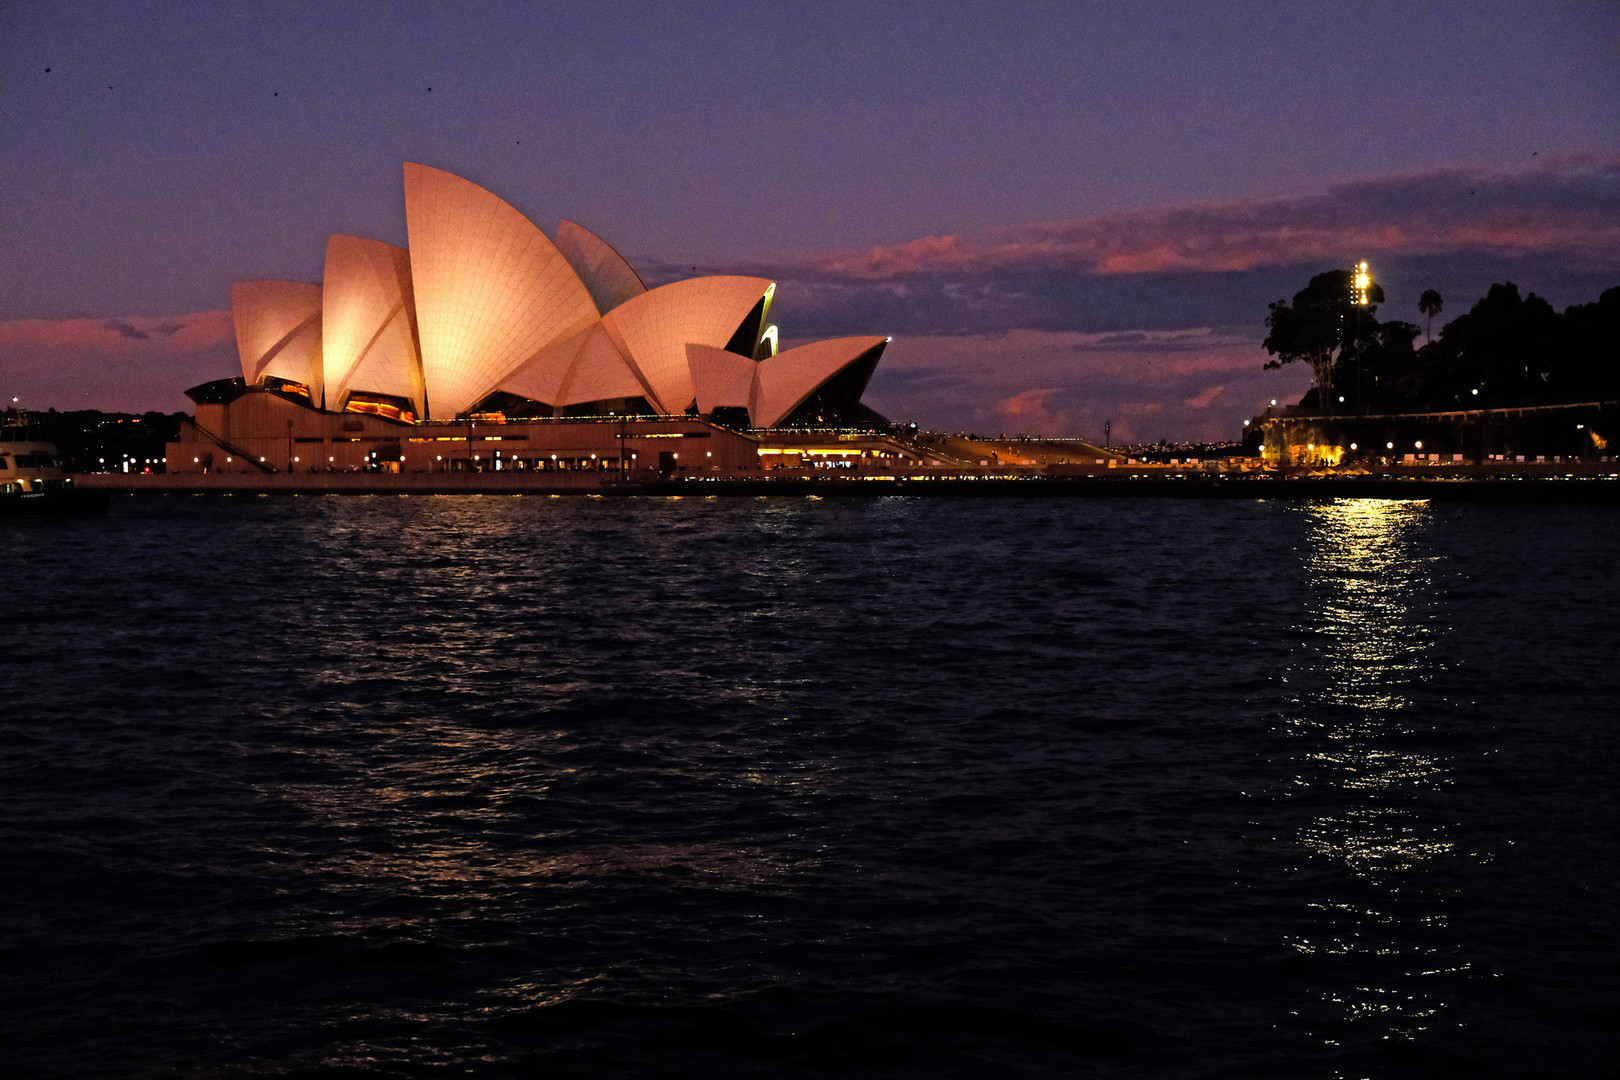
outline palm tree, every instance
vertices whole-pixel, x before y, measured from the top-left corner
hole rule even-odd
[[[1424,291],[1419,298],[1418,305],[1419,311],[1427,317],[1428,323],[1426,330],[1426,345],[1431,339],[1432,321],[1433,317],[1442,311],[1443,301],[1441,294],[1436,290],[1431,288]]]

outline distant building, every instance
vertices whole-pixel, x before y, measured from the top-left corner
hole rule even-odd
[[[590,231],[565,219],[552,239],[499,197],[449,172],[407,162],[404,183],[409,249],[342,234],[328,239],[323,284],[255,280],[232,285],[232,310],[243,374],[189,389],[198,413],[168,454],[170,472],[379,468],[431,471],[436,468],[539,467],[569,460],[625,469],[644,460],[637,439],[703,438],[733,464],[759,457],[741,429],[876,427],[886,422],[859,401],[888,340],[883,336],[844,337],[777,352],[778,329],[768,321],[776,283],[757,277],[708,275],[649,289],[625,259]],[[527,435],[474,433],[510,422],[524,426]],[[654,452],[668,470],[676,450]]]

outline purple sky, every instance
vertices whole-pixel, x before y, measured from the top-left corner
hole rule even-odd
[[[782,281],[774,314],[788,343],[831,334],[894,333],[867,400],[896,419],[953,429],[1093,435],[1112,419],[1116,440],[1231,436],[1265,401],[1302,392],[1304,372],[1261,372],[1264,308],[1321,270],[1368,258],[1389,296],[1381,315],[1417,320],[1417,293],[1438,287],[1454,317],[1495,281],[1510,279],[1564,307],[1620,283],[1620,4],[1443,4],[654,4],[8,3],[0,7],[0,390],[36,408],[187,409],[183,387],[238,371],[226,308],[233,279],[319,280],[327,233],[345,232],[405,243],[401,163],[409,159],[451,170],[493,190],[549,231],[566,215],[601,233],[651,278],[747,269]]]

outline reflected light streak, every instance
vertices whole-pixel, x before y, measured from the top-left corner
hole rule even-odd
[[[1428,997],[1423,978],[1452,968],[1443,963],[1445,916],[1424,886],[1427,865],[1455,853],[1444,822],[1436,819],[1425,801],[1450,783],[1448,761],[1431,750],[1412,748],[1409,737],[1426,729],[1411,692],[1429,678],[1435,630],[1426,607],[1433,592],[1432,561],[1419,541],[1432,516],[1426,501],[1338,500],[1305,507],[1307,538],[1303,567],[1315,597],[1295,627],[1306,647],[1290,679],[1309,687],[1284,729],[1298,747],[1289,758],[1295,791],[1317,808],[1297,836],[1304,850],[1339,867],[1349,877],[1326,877],[1328,894],[1308,904],[1316,930],[1288,943],[1301,954],[1380,958],[1370,966],[1362,962],[1356,984],[1321,992],[1321,999],[1340,1020],[1383,1028],[1383,1038],[1412,1036],[1430,1024],[1444,1006]],[[1380,986],[1367,980],[1372,972],[1381,973]]]
[[[745,891],[755,889],[786,870],[778,857],[762,849],[742,849],[715,844],[604,844],[551,853],[535,852],[494,855],[478,837],[439,842],[417,841],[406,850],[389,853],[335,854],[313,869],[353,879],[355,885],[387,883],[415,891],[432,886],[453,886],[460,897],[477,896],[465,887],[482,884],[492,889],[508,885],[596,881],[609,876],[658,874],[676,870],[692,871],[714,888]]]

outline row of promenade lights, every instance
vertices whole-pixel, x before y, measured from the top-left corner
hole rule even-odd
[[[144,459],[133,456],[122,456],[119,461],[123,471],[128,472],[131,467],[148,467],[166,462],[167,458],[154,459],[150,458]],[[101,457],[98,462],[104,467],[107,463],[107,458]]]
[[[377,463],[377,453],[373,450],[369,456],[373,464]],[[301,464],[301,457],[295,455],[291,460],[293,465]],[[501,459],[498,450],[494,458],[498,470]],[[598,454],[592,453],[589,458],[593,461],[598,460]],[[474,454],[472,458],[475,462],[481,460],[481,455]],[[406,456],[402,455],[398,458],[401,464],[406,462]],[[261,464],[267,463],[267,457],[261,456],[259,460]],[[444,461],[443,455],[436,455],[436,462]],[[558,455],[552,453],[551,460],[555,463],[558,459]],[[329,456],[328,463],[335,463],[335,456]],[[637,460],[637,454],[630,454],[631,460]],[[200,457],[194,457],[194,462],[200,463]],[[232,457],[227,457],[227,463],[232,461]],[[673,456],[678,458],[678,453]]]
[[[494,459],[498,470],[501,460],[500,455],[497,450]],[[294,465],[301,464],[301,457],[295,455],[291,460]],[[629,456],[631,461],[638,461],[638,454],[633,453]],[[375,464],[377,455],[374,450],[369,456]],[[558,461],[559,455],[553,454],[549,456],[554,463]],[[589,455],[592,461],[598,460],[598,455],[594,453]],[[261,456],[259,460],[261,464],[267,463],[267,457]],[[472,460],[477,461],[481,460],[481,455],[474,454]],[[444,461],[443,455],[436,455],[436,461],[440,462]],[[679,452],[672,453],[672,459],[678,460]],[[401,463],[406,462],[406,457],[402,455],[398,458]],[[329,456],[329,463],[335,463],[335,456]],[[227,455],[226,462],[231,463],[233,458]],[[194,457],[194,463],[200,463],[200,457]],[[705,457],[712,458],[712,452],[707,452]],[[147,459],[147,464],[154,464],[153,459]],[[101,461],[104,465],[106,459],[102,457]]]
[[[142,459],[135,457],[126,457],[120,460],[123,465],[152,465],[167,461],[167,459]],[[293,456],[292,463],[296,465],[301,463],[301,456]],[[589,458],[593,461],[598,460],[598,454],[592,453]],[[632,453],[629,458],[633,461],[638,459],[638,454]],[[267,457],[261,456],[259,460],[261,464],[267,463]],[[497,467],[501,459],[498,451],[495,456]],[[551,460],[555,463],[558,459],[558,455],[552,453]],[[107,459],[103,457],[99,459],[101,465],[106,465]],[[398,460],[402,463],[406,462],[406,457],[402,454]],[[328,463],[335,463],[335,456],[329,456]],[[473,461],[481,460],[481,456],[474,454]],[[442,462],[444,459],[442,455],[437,455],[436,460]],[[200,456],[196,456],[193,463],[200,463]],[[373,451],[370,456],[375,461],[377,454]],[[228,463],[233,461],[229,455],[226,459]],[[674,453],[674,458],[678,459],[679,453]],[[712,458],[712,451],[707,456]]]

